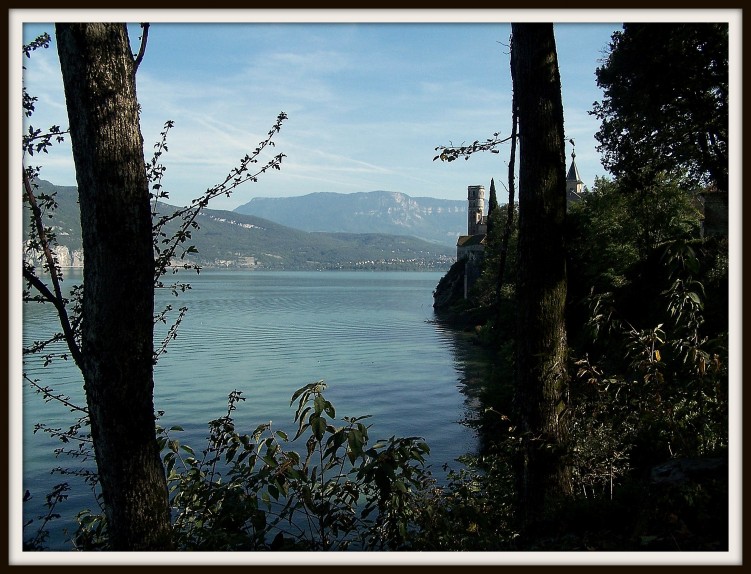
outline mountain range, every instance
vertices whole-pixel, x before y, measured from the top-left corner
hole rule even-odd
[[[458,236],[467,233],[467,202],[463,200],[449,200],[426,197],[412,197],[403,193],[387,191],[345,193],[322,192],[292,197],[257,197],[235,209],[236,213],[253,215],[301,230],[313,232],[382,233],[388,234],[408,235],[454,248]]]
[[[191,245],[195,246],[197,253],[187,256],[189,260],[206,267],[247,268],[277,270],[350,269],[448,269],[455,256],[455,249],[446,245],[419,239],[405,234],[325,232],[314,232],[297,229],[256,216],[233,211],[205,209],[197,220],[200,228],[192,231]],[[38,180],[37,196],[45,195],[54,196],[57,205],[53,219],[46,219],[46,224],[52,226],[58,243],[56,251],[62,266],[81,266],[83,261],[77,187],[71,186],[57,186],[48,181]],[[170,213],[175,207],[160,202],[157,210],[161,213]],[[28,208],[25,204],[23,223],[24,232],[29,222]],[[168,235],[175,230],[167,229]]]

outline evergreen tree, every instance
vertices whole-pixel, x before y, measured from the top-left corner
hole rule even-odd
[[[487,232],[488,238],[494,235],[494,218],[493,216],[494,212],[498,212],[499,208],[495,186],[493,177],[491,179],[489,197]]]

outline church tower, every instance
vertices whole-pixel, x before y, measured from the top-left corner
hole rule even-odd
[[[467,234],[470,236],[486,232],[481,227],[483,224],[483,219],[485,195],[485,188],[481,185],[468,186],[468,229]]]
[[[578,170],[575,161],[575,152],[573,149],[571,155],[572,159],[571,164],[567,174],[566,182],[567,198],[567,203],[580,200],[583,192],[583,182],[580,178]]]

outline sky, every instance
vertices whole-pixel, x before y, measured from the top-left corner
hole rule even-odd
[[[166,120],[174,121],[163,162],[167,169],[163,182],[173,204],[185,204],[219,182],[245,154],[251,152],[264,137],[281,111],[288,115],[271,153],[286,154],[280,171],[266,172],[257,183],[246,183],[229,198],[219,197],[209,207],[231,210],[255,197],[297,196],[315,192],[345,193],[381,190],[448,199],[465,199],[468,185],[488,185],[494,177],[501,202],[505,201],[510,144],[502,144],[499,154],[482,153],[452,162],[434,161],[437,145],[458,145],[510,133],[511,84],[508,49],[512,11],[392,11],[371,13],[312,10],[307,12],[223,11],[173,11],[123,13],[122,21],[141,21],[152,15],[145,56],[137,74],[137,95],[142,108],[141,124],[147,162]],[[583,184],[591,188],[597,176],[606,176],[594,138],[600,122],[588,112],[602,96],[595,79],[595,70],[604,61],[612,33],[620,29],[624,11],[561,11],[552,13],[531,11],[536,18],[553,16],[561,78],[566,142],[573,138],[576,147],[566,144],[567,170],[573,149]],[[53,38],[52,46],[23,59],[23,79],[29,93],[38,97],[36,111],[23,127],[68,126],[53,24],[33,21],[51,14],[29,11],[20,23],[23,44],[47,30]],[[59,185],[76,185],[69,142],[65,142],[43,157],[41,177]],[[137,52],[141,30],[137,23],[129,25],[133,52]],[[91,19],[103,19],[104,11],[90,11]]]

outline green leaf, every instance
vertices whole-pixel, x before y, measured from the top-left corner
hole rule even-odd
[[[357,431],[353,429],[347,436],[348,442],[349,450],[355,457],[359,456],[362,452],[362,444],[361,437]]]
[[[279,496],[279,490],[275,485],[271,484],[268,487],[269,494],[276,500],[278,500]]]
[[[314,400],[314,407],[316,415],[320,415],[324,410],[326,401],[322,395],[317,395]]]
[[[297,439],[304,431],[307,425],[305,418],[307,414],[312,408],[308,405],[302,412],[298,412],[295,417],[295,421],[299,421],[299,427],[297,432],[293,440]]]
[[[309,387],[309,385],[300,388],[296,390],[293,394],[290,402],[290,406],[293,404],[296,399],[306,391]]]
[[[166,456],[165,459],[166,470],[168,475],[172,474],[173,467],[174,469],[175,460],[174,456],[170,456],[169,459]]]
[[[227,450],[226,455],[226,462],[229,463],[233,460],[237,450],[236,447],[231,447]]]
[[[263,462],[267,465],[272,468],[276,468],[278,465],[277,461],[272,457],[263,455],[265,456],[260,457]]]
[[[299,454],[293,451],[286,453],[288,460],[292,461],[293,464],[299,464],[300,462],[300,458]]]
[[[325,433],[326,427],[326,419],[322,417],[319,416],[315,417],[311,417],[310,423],[313,434],[318,441],[322,440]]]
[[[698,259],[693,256],[688,256],[685,260],[687,268],[694,274],[697,274],[699,271],[699,263]]]
[[[302,480],[305,478],[304,477],[298,470],[293,467],[290,467],[286,470],[286,474],[291,478],[297,480]]]

